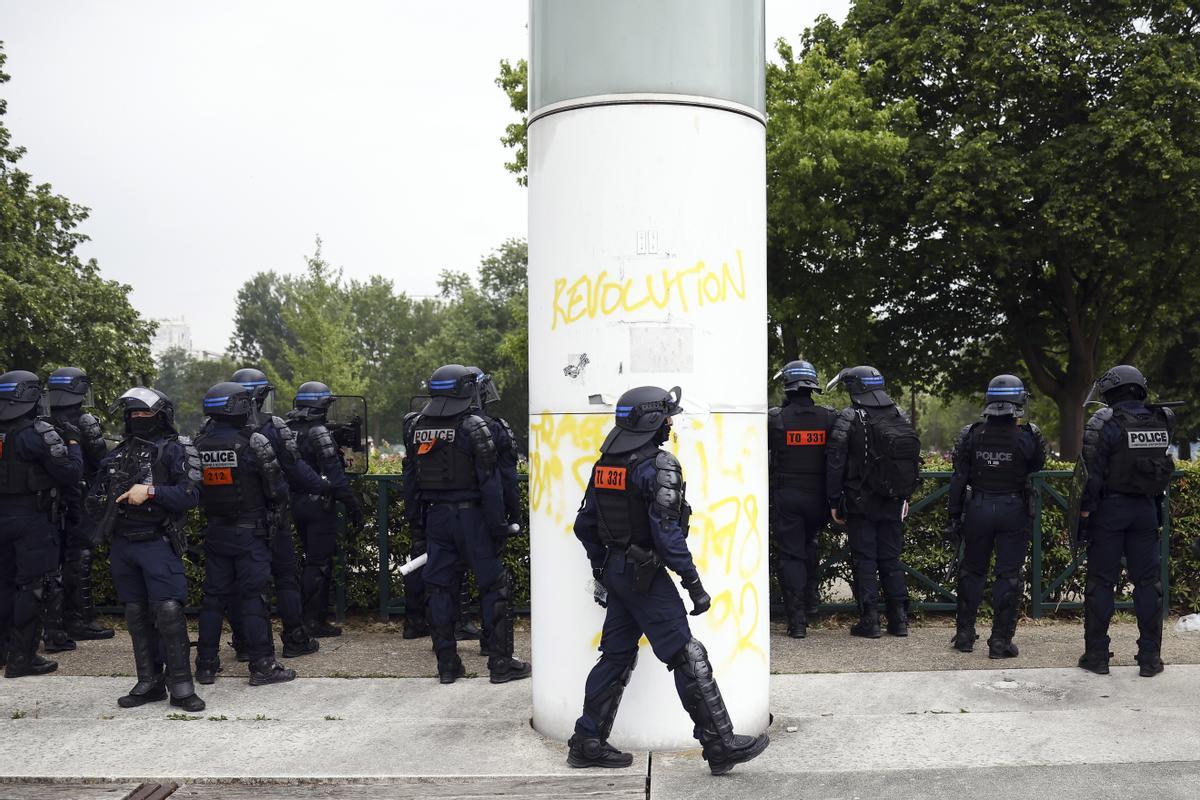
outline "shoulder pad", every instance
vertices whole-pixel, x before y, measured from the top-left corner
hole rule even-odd
[[[851,426],[857,415],[856,411],[852,408],[846,408],[837,414],[832,428],[830,433],[830,437],[834,442],[843,443],[848,440]]]
[[[54,426],[45,420],[39,419],[34,422],[33,428],[41,437],[43,442],[49,450],[51,456],[56,459],[65,457],[68,453],[67,446]]]
[[[495,418],[504,431],[508,438],[508,451],[515,459],[517,456],[517,448],[515,435],[509,423],[504,418]]]
[[[1022,425],[1030,431],[1034,436],[1039,437],[1042,435],[1039,427],[1035,424],[1031,422],[1027,422]]]
[[[177,436],[177,443],[184,447],[185,455],[185,465],[188,479],[195,483],[200,483],[202,478],[200,457],[191,438],[184,435]]]
[[[837,414],[837,410],[831,406],[823,405],[818,404],[816,407],[822,409],[835,415]]]
[[[1169,431],[1173,433],[1176,425],[1176,415],[1173,409],[1168,407],[1160,407],[1158,410],[1160,411],[1164,418]]]
[[[975,422],[964,426],[960,431],[956,440],[955,446],[966,444],[971,434],[979,423]]]
[[[496,458],[496,446],[490,429],[486,422],[480,417],[475,415],[468,415],[462,419],[462,425],[469,437],[476,457],[489,467],[495,464]]]
[[[103,431],[99,419],[92,414],[86,412],[80,415],[80,426],[81,433],[91,441],[101,440],[103,437]]]
[[[336,456],[337,452],[337,447],[332,436],[328,430],[324,425],[317,424],[309,427],[308,434],[317,450],[320,458],[332,458]]]
[[[779,417],[782,411],[781,407],[772,407],[768,409],[768,415],[772,417]]]
[[[681,466],[674,454],[664,450],[659,450],[655,457],[655,485],[654,501],[664,516],[670,519],[677,519],[681,516],[683,505],[683,486]]]
[[[296,434],[287,424],[283,419],[277,416],[272,416],[270,422],[288,454],[294,457],[299,457],[299,452],[296,439]]]
[[[269,439],[260,432],[255,432],[250,435],[249,444],[257,459],[260,471],[267,474],[273,474],[279,472],[279,465],[275,451]]]

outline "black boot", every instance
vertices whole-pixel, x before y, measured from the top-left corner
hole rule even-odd
[[[90,550],[80,550],[68,554],[70,559],[65,562],[63,568],[64,589],[66,593],[66,627],[68,635],[78,641],[111,639],[114,635],[114,630],[97,622],[92,593],[92,555]]]
[[[286,658],[299,657],[318,652],[320,645],[316,638],[309,636],[303,625],[297,627],[285,629],[281,632],[282,656]]]
[[[957,589],[956,614],[956,633],[951,642],[951,646],[960,652],[967,653],[973,652],[973,645],[979,639],[975,629],[977,614],[977,610],[965,599],[962,579],[960,578]]]
[[[1109,661],[1113,654],[1106,651],[1087,651],[1078,659],[1078,667],[1099,675],[1106,675],[1110,674]]]
[[[859,620],[850,629],[851,635],[871,639],[878,639],[881,635],[878,612],[875,601],[869,603],[859,602]]]
[[[439,682],[443,684],[452,684],[459,678],[465,677],[466,672],[462,660],[454,650],[444,649],[438,652],[437,663]]]
[[[886,602],[887,628],[887,634],[897,637],[908,637],[908,599],[900,599],[894,600],[889,598]]]
[[[672,659],[668,667],[673,671],[677,690],[685,709],[693,719],[695,736],[703,746],[703,758],[708,761],[712,775],[725,774],[738,764],[751,760],[765,750],[769,743],[769,738],[765,733],[755,737],[735,733],[704,646],[697,639],[691,639]]]
[[[43,619],[43,646],[46,653],[72,651],[76,649],[76,643],[69,637],[65,628],[65,611],[66,599],[61,574],[58,570],[45,576],[44,580],[45,592],[45,609]]]
[[[807,619],[811,619],[815,617],[819,614],[820,600],[819,587],[810,574],[808,584],[805,591],[805,602],[804,607]]]
[[[429,636],[429,626],[423,617],[418,617],[406,615],[403,625],[402,637],[406,640],[422,638]]]
[[[296,679],[296,674],[294,670],[285,668],[275,660],[274,655],[255,660],[251,665],[249,682],[250,686],[258,686],[286,682]]]
[[[598,738],[581,737],[577,733],[568,740],[569,749],[567,761],[568,765],[574,768],[600,767],[605,768],[625,768],[631,766],[633,759],[632,754],[620,751],[610,745],[605,741]]]
[[[568,765],[577,768],[597,767],[614,768],[629,767],[632,763],[632,754],[621,752],[607,743],[625,689],[630,679],[637,660],[636,650],[627,665],[615,681],[594,697],[585,697],[584,712],[597,721],[597,737],[588,737],[575,733],[569,741]]]
[[[332,570],[330,564],[316,569],[316,575],[303,600],[304,627],[310,637],[325,638],[341,636],[343,632],[341,627],[328,622],[328,609]]]
[[[801,639],[806,638],[807,628],[807,620],[804,595],[784,589],[783,596],[787,618],[787,635],[792,638]]]
[[[1154,677],[1164,671],[1164,664],[1159,653],[1139,653],[1137,657],[1137,662],[1139,665],[1139,675],[1142,677]]]
[[[465,575],[459,580],[459,588],[457,612],[455,623],[455,637],[456,641],[475,640],[480,640],[484,637],[481,628],[471,619],[470,610],[470,591]]]
[[[198,655],[195,664],[195,681],[203,685],[210,685],[214,683],[218,673],[222,671],[222,669],[219,656],[202,656]]]
[[[532,669],[530,664],[512,657],[514,650],[514,626],[511,584],[507,571],[503,571],[496,590],[496,598],[492,612],[492,627],[489,644],[488,665],[491,683],[496,684],[524,679],[531,676]]]
[[[126,603],[125,608],[125,616],[131,639],[136,671],[138,679],[134,687],[125,695],[117,699],[118,705],[123,708],[134,708],[150,702],[164,701],[167,697],[165,678],[155,655],[155,638],[157,634],[150,616],[149,606],[144,603]]]
[[[1021,586],[1020,575],[997,575],[997,585],[999,597],[996,606],[992,629],[988,642],[989,658],[994,659],[1014,658],[1020,654],[1013,641],[1017,625]]]
[[[43,611],[45,590],[44,584],[39,580],[34,586],[20,589],[31,593],[35,604],[34,614],[20,625],[10,624],[5,663],[5,678],[45,675],[57,669],[57,662],[41,658],[37,653],[37,648],[40,637],[40,618]]]
[[[206,708],[203,700],[196,695],[189,661],[190,645],[182,604],[174,599],[152,603],[156,626],[166,655],[166,682],[171,697],[170,704],[190,712],[197,712]]]

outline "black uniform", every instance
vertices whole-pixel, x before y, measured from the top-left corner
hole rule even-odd
[[[5,634],[6,677],[49,672],[57,665],[40,659],[36,653],[45,605],[47,578],[57,575],[59,556],[58,527],[51,517],[59,511],[54,494],[75,490],[82,473],[82,454],[78,444],[67,445],[49,422],[35,418],[32,409],[28,415],[0,422],[0,633]]]
[[[953,472],[949,492],[949,515],[952,520],[962,519],[964,546],[958,585],[956,648],[968,653],[975,638],[975,617],[981,601],[988,562],[996,550],[992,603],[995,615],[988,649],[993,658],[1016,656],[1016,648],[1012,644],[1022,592],[1021,570],[1025,560],[1031,533],[1029,475],[1043,468],[1045,461],[1045,441],[1035,424],[1018,424],[1016,416],[989,416],[985,421],[963,427],[953,451]]]
[[[1081,508],[1090,515],[1087,520],[1087,577],[1085,587],[1085,659],[1107,667],[1109,642],[1108,629],[1114,609],[1114,596],[1124,558],[1129,580],[1134,586],[1133,595],[1139,630],[1137,659],[1147,677],[1162,671],[1161,650],[1163,607],[1159,537],[1163,499],[1175,465],[1167,451],[1176,423],[1170,409],[1148,406],[1143,401],[1129,399],[1098,410],[1086,424],[1083,441],[1083,458],[1089,471]]]
[[[819,584],[819,533],[830,517],[826,493],[826,447],[836,414],[833,409],[816,404],[808,393],[790,392],[784,405],[769,410],[768,441],[770,465],[770,510],[772,539],[779,557],[778,573],[788,619],[789,634],[801,639],[806,629],[808,609],[816,606]]]

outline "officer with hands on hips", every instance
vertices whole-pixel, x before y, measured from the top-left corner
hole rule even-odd
[[[768,441],[770,488],[771,538],[779,556],[778,573],[788,621],[788,636],[805,639],[809,612],[815,612],[819,596],[819,533],[829,520],[829,508],[826,498],[826,445],[837,413],[831,408],[816,404],[812,395],[821,391],[816,369],[808,362],[800,360],[788,363],[775,377],[783,379],[785,403],[768,411]]]
[[[310,381],[300,385],[294,400],[294,407],[288,416],[288,424],[295,432],[300,456],[316,472],[328,481],[329,489],[325,494],[293,491],[291,509],[304,549],[304,565],[301,577],[304,625],[309,635],[317,638],[341,636],[342,629],[328,621],[330,591],[332,586],[332,563],[336,548],[338,517],[334,501],[342,501],[354,529],[363,524],[363,511],[346,475],[342,455],[326,424],[328,409],[336,399],[327,385],[318,381]]]
[[[422,577],[427,592],[432,636],[440,682],[449,684],[465,674],[454,634],[460,561],[465,559],[481,588],[481,608],[485,629],[491,633],[487,642],[490,682],[499,683],[530,677],[530,665],[513,657],[513,585],[499,555],[508,532],[497,452],[489,425],[471,409],[479,406],[475,373],[462,365],[450,364],[436,369],[429,380],[430,400],[411,426],[405,448],[411,455],[411,463],[404,471],[405,501],[408,515],[423,512],[428,559]]]
[[[75,367],[62,367],[50,373],[48,397],[51,421],[59,430],[78,437],[83,455],[83,479],[64,494],[66,512],[62,553],[63,623],[63,637],[69,640],[96,640],[113,638],[115,631],[97,621],[92,592],[92,563],[96,522],[84,513],[84,497],[107,451],[102,425],[96,416],[86,409],[94,405],[91,381],[84,371]],[[47,638],[50,638],[50,625],[47,623]]]
[[[212,420],[194,442],[202,465],[200,501],[207,523],[204,533],[205,568],[196,663],[196,681],[211,685],[220,669],[218,654],[222,620],[229,599],[237,597],[241,612],[241,626],[250,663],[250,685],[255,686],[294,680],[296,672],[284,668],[275,660],[266,592],[271,582],[270,513],[287,503],[288,486],[269,440],[247,425],[254,403],[251,393],[239,383],[225,382],[211,387],[203,399],[203,412]]]
[[[1013,642],[1023,585],[1021,573],[1030,541],[1031,516],[1029,475],[1045,466],[1046,444],[1039,429],[1031,423],[1020,424],[1028,395],[1020,378],[1006,374],[993,377],[985,394],[984,420],[962,428],[952,455],[953,473],[949,487],[947,536],[955,546],[964,539],[957,592],[956,633],[950,645],[961,652],[971,652],[978,637],[975,630],[976,613],[983,594],[985,575],[994,548],[995,560],[992,599],[994,618],[988,645],[990,659],[1017,657],[1019,651]]]
[[[1131,365],[1118,365],[1105,372],[1094,386],[1106,405],[1091,417],[1084,429],[1082,455],[1087,477],[1082,496],[1078,538],[1087,542],[1087,573],[1084,602],[1085,651],[1077,665],[1096,674],[1109,674],[1110,644],[1108,629],[1114,610],[1114,596],[1124,558],[1129,580],[1133,585],[1133,602],[1139,630],[1136,659],[1141,677],[1152,677],[1162,672],[1161,646],[1164,605],[1160,569],[1159,531],[1162,523],[1162,505],[1175,465],[1167,449],[1176,425],[1172,409],[1148,403],[1147,385],[1142,373]]]
[[[672,416],[678,413],[681,391],[647,386],[628,390],[616,402],[615,425],[603,443],[573,528],[589,558],[595,580],[606,590],[606,613],[598,662],[587,677],[583,709],[569,743],[568,764],[573,767],[629,767],[633,757],[607,744],[621,698],[636,663],[640,637],[645,634],[656,657],[673,672],[678,696],[694,723],[693,734],[702,746],[712,774],[722,774],[760,754],[770,743],[765,732],[757,737],[735,734],[704,645],[692,636],[683,604],[667,569],[679,575],[693,602],[692,616],[710,609],[711,599],[702,584],[685,539],[690,511],[685,499],[681,465],[672,454],[659,448],[669,437]]]
[[[178,434],[174,426],[174,405],[166,395],[155,389],[135,386],[116,400],[111,411],[124,419],[125,438],[103,460],[88,497],[89,511],[100,520],[111,502],[117,510],[111,534],[110,568],[118,599],[124,606],[127,625],[131,637],[138,681],[128,694],[118,699],[120,707],[131,708],[170,697],[170,704],[194,713],[206,706],[195,693],[189,656],[190,644],[184,613],[188,585],[183,562],[182,522],[187,511],[199,503],[200,459],[190,438]]]
[[[83,458],[77,436],[69,434],[66,441],[52,425],[38,416],[44,409],[44,395],[39,378],[33,373],[19,369],[0,374],[0,657],[4,662],[6,679],[53,672],[58,664],[37,654],[48,584],[57,580],[59,557],[58,529],[51,516],[58,511],[57,493],[74,490],[81,478]]]

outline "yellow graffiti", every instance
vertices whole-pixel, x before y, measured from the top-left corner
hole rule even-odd
[[[572,281],[562,277],[555,280],[551,329],[589,319],[621,313],[631,313],[643,308],[650,308],[664,311],[673,308],[687,313],[691,308],[723,303],[735,299],[746,300],[746,280],[742,253],[739,249],[736,253],[736,270],[727,262],[722,263],[719,270],[702,260],[687,268],[674,270],[668,267],[644,276],[643,280],[612,275],[607,271],[581,276]]]

